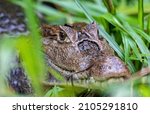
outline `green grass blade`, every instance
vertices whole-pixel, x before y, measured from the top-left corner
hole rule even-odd
[[[122,32],[121,36],[122,34],[122,40],[123,40],[125,55],[124,53],[125,57],[125,62],[127,63],[129,61],[130,49],[131,49],[129,43],[128,37]]]
[[[142,35],[142,39],[143,38],[147,41],[148,41],[149,44],[150,42],[150,36],[142,30],[138,28],[133,28],[141,37]]]
[[[95,21],[91,15],[88,14],[90,13],[88,13],[86,8],[78,1],[80,0],[75,0],[75,1],[79,8],[81,8],[86,16],[89,20],[91,22]]]
[[[56,17],[61,18],[63,18],[65,14],[56,10],[56,9],[42,5],[43,4],[36,4],[35,6],[38,11],[45,14],[50,16],[51,15],[55,16],[50,18],[52,18]]]
[[[132,28],[128,23],[124,22],[123,24],[125,28],[125,30],[133,39],[137,44],[139,48],[143,55],[144,54],[150,53],[149,49],[147,47],[142,39]],[[148,55],[147,60],[148,58],[148,64],[150,64],[150,58]]]
[[[150,36],[150,15],[148,15],[147,24],[147,32]]]
[[[143,6],[143,0],[138,0],[138,19],[140,27],[143,31],[144,27],[144,20],[143,9],[144,11]]]
[[[113,1],[111,0],[103,0],[103,2],[107,8],[108,12],[109,12],[114,15],[116,14],[116,12],[115,8],[113,4]]]
[[[140,60],[142,63],[142,60],[140,52],[136,44],[132,39],[127,39],[130,41],[128,41],[133,51],[136,56],[137,60]]]
[[[36,3],[32,0],[22,0],[20,1],[16,1],[23,7],[27,20],[28,23],[27,23],[29,31],[30,31],[30,35],[28,36],[20,36],[20,37],[17,41],[16,46],[20,53],[19,54],[21,58],[22,61],[21,61],[27,74],[31,80],[32,85],[35,93],[35,95],[40,96],[44,93],[41,92],[43,92],[42,88],[41,81],[44,80],[45,72],[44,55],[40,52],[42,51],[41,36],[39,30],[38,32],[39,28],[38,21],[36,16],[35,13],[34,5],[32,4]]]

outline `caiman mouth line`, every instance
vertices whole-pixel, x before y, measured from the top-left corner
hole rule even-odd
[[[105,80],[101,81],[86,80],[77,80],[73,81],[73,86],[71,81],[56,82],[51,82],[43,81],[42,83],[44,87],[53,87],[55,85],[62,87],[67,87],[65,86],[70,87],[78,87],[76,88],[80,87],[78,88],[91,89],[95,89],[95,87],[102,88],[100,87],[104,88],[102,87],[107,87],[111,84],[119,84],[125,81],[125,79],[123,78],[110,78],[110,79],[103,81]]]

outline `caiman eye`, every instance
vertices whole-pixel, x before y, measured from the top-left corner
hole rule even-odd
[[[64,41],[66,37],[66,34],[64,32],[60,31],[59,37],[61,41]]]

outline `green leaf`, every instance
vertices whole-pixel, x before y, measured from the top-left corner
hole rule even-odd
[[[142,31],[144,28],[144,16],[143,11],[144,13],[143,4],[143,0],[138,0],[138,16],[139,24]]]
[[[133,51],[137,58],[138,61],[139,59],[142,63],[142,58],[138,48],[134,41],[132,39],[128,39],[130,45]]]
[[[145,54],[150,53],[149,49],[147,47],[142,39],[132,28],[128,23],[124,22],[123,24],[125,28],[125,31],[131,36],[138,46],[140,50],[142,53],[143,54]],[[148,61],[148,64],[150,64],[150,57],[148,56],[146,57]]]
[[[125,57],[125,61],[127,64],[127,61],[129,61],[130,50],[131,48],[129,44],[129,41],[127,36],[122,32],[121,36],[122,34],[122,36],[124,47],[125,55],[124,53]]]
[[[150,91],[150,86],[145,84],[146,85],[143,84],[139,85],[139,86],[138,90],[140,95],[146,97],[150,97],[150,93],[149,89]]]
[[[150,42],[150,36],[146,33],[140,29],[138,28],[134,28],[136,27],[132,28],[141,36],[143,37],[141,38],[143,38],[147,41],[148,41],[149,44]]]
[[[44,80],[45,73],[45,69],[44,56],[41,52],[42,52],[42,48],[41,37],[39,30],[38,19],[35,14],[35,9],[33,4],[35,4],[35,1],[31,0],[22,0],[20,1],[15,1],[18,2],[23,7],[26,17],[28,23],[27,23],[29,31],[30,31],[30,35],[28,36],[20,36],[20,37],[17,42],[16,46],[20,53],[19,53],[21,57],[22,63],[27,74],[31,80],[32,85],[35,92],[35,95],[39,96],[42,95],[43,91],[42,88],[41,81]]]
[[[59,86],[54,86],[53,88],[48,91],[45,95],[45,97],[57,97],[59,93],[59,92],[63,91],[63,88],[57,87]]]
[[[48,68],[48,70],[51,74],[53,76],[58,80],[63,81],[65,81],[64,77],[58,72],[51,68]]]

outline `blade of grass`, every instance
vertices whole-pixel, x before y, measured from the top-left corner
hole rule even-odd
[[[30,79],[36,96],[41,96],[43,93],[41,82],[43,80],[44,80],[45,71],[44,58],[41,52],[42,48],[41,48],[42,46],[40,38],[41,38],[39,30],[38,22],[37,18],[35,14],[34,7],[35,2],[32,0],[24,0],[18,1],[16,0],[18,4],[22,6],[24,10],[27,20],[28,30],[29,28],[30,34],[29,36],[21,36],[17,42],[16,46],[20,53],[19,53],[22,59],[22,63]],[[26,40],[27,39],[29,40]]]
[[[107,11],[113,15],[117,14],[116,13],[115,8],[113,4],[112,0],[102,0],[104,4],[107,9]],[[107,21],[104,23],[107,23],[107,32],[111,34],[111,32],[114,28],[114,26],[113,26],[108,22]],[[117,36],[119,35],[117,34],[113,35],[116,37]],[[118,38],[119,37],[117,37],[117,38]]]
[[[53,88],[48,91],[45,95],[45,97],[58,97],[59,92],[63,91],[63,88],[61,88],[55,85]]]
[[[114,15],[116,14],[116,12],[115,8],[113,4],[113,1],[111,0],[103,0],[103,2],[107,8],[108,12],[109,12]]]
[[[138,0],[138,17],[139,25],[142,30],[144,29],[144,20],[143,9],[144,11],[143,6],[143,0]]]
[[[11,91],[9,86],[8,85],[7,79],[8,77],[6,76],[9,76],[10,70],[15,67],[16,64],[15,63],[16,57],[15,59],[16,54],[14,46],[15,45],[15,41],[9,38],[9,36],[0,36],[0,96],[11,96],[15,94]]]
[[[89,14],[87,11],[88,10],[84,7],[83,6],[79,1],[80,0],[75,0],[76,3],[78,7],[82,9],[84,13],[89,20],[91,22],[95,21],[93,17],[90,15]]]
[[[141,36],[149,43],[150,43],[150,36],[142,30],[138,28],[132,28]]]
[[[61,81],[65,81],[65,78],[58,72],[51,68],[48,69],[48,70],[51,74],[53,76],[58,80]]]
[[[139,48],[143,55],[144,54],[150,53],[149,49],[147,47],[142,39],[132,28],[128,23],[125,22],[123,23],[126,31],[134,40],[137,44]],[[145,57],[148,59],[148,63],[150,66],[150,57]]]
[[[140,60],[142,63],[142,58],[138,48],[134,41],[131,39],[127,39],[130,41],[128,41],[133,51],[136,56],[137,59],[135,60]]]
[[[62,9],[64,9],[68,12],[70,12],[77,15],[79,13],[83,13],[81,9],[78,8],[78,5],[77,7],[73,0],[67,1],[67,5],[66,2],[66,0],[49,0],[51,1],[47,0],[42,0],[40,1],[45,1],[51,3],[56,4],[62,7],[64,8]],[[96,16],[100,14],[97,12],[105,13],[103,12],[107,12],[106,11],[104,7],[98,7],[97,4],[95,4],[91,2],[85,2],[85,3],[89,10],[90,14],[93,14],[91,15]]]
[[[148,15],[147,28],[147,32],[150,36],[150,15]]]
[[[38,21],[35,15],[34,8],[32,4],[34,4],[33,0],[27,0],[23,1],[26,6],[24,8],[26,16],[28,20],[28,25],[29,29],[31,32],[31,42],[32,44],[31,49],[34,49],[32,50],[28,50],[27,54],[29,52],[31,52],[29,56],[26,56],[29,58],[25,60],[29,60],[31,56],[33,60],[32,60],[33,62],[28,63],[34,67],[32,68],[31,69],[31,66],[29,70],[29,66],[28,67],[28,71],[30,70],[31,72],[29,72],[30,75],[32,79],[32,84],[34,88],[36,96],[37,95],[42,95],[42,87],[40,83],[44,76],[45,70],[44,60],[43,55],[41,55],[40,51],[42,50],[41,47],[42,45],[40,41],[41,41],[40,39],[41,37],[38,30],[39,30],[38,27],[39,29],[38,25]],[[37,61],[40,61],[40,63],[37,63]],[[31,64],[32,63],[34,64]],[[31,70],[32,69],[32,71]]]
[[[61,18],[63,18],[65,14],[62,12],[60,12],[53,8],[45,6],[46,5],[40,4],[36,4],[35,6],[37,10],[41,12],[42,13],[46,14],[50,16],[51,15],[55,16],[50,18],[52,18],[56,17]]]
[[[143,4],[143,0],[138,0],[138,19],[139,25],[141,30],[144,30],[144,13]],[[137,62],[136,65],[137,63],[137,68],[140,68],[141,64]],[[144,39],[143,40],[145,43]],[[141,38],[142,38],[142,37],[141,36]]]
[[[130,48],[131,50],[129,43],[128,38],[124,33],[123,35],[123,31],[121,35],[122,35],[122,36],[124,47],[125,55],[124,53],[125,57],[125,60],[126,64],[128,60],[129,61]]]

